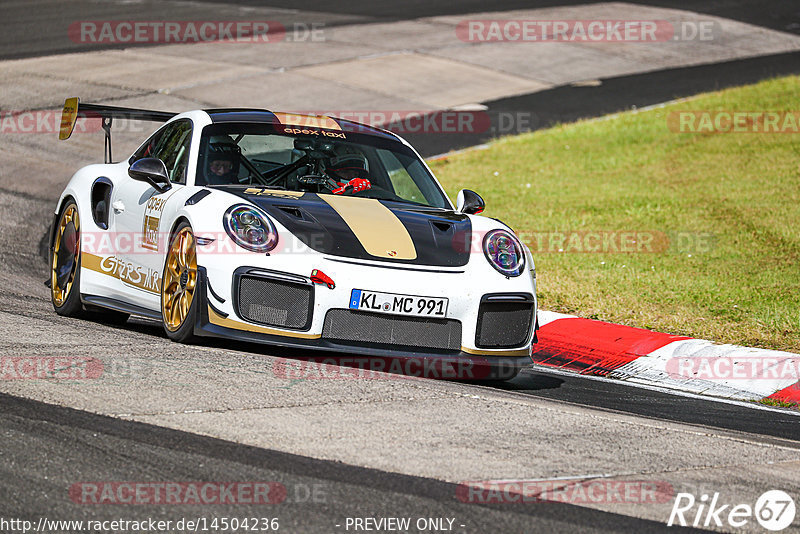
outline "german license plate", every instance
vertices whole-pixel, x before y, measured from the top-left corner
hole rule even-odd
[[[434,317],[442,318],[447,316],[448,298],[418,296],[378,292],[358,289],[352,289],[349,307],[351,309],[399,315]]]

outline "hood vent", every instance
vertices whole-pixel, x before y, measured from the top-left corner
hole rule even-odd
[[[299,220],[304,220],[303,214],[299,208],[292,206],[276,206],[277,208]]]
[[[437,230],[442,233],[448,233],[453,228],[453,224],[448,222],[442,221],[431,221],[431,224],[435,230]]]

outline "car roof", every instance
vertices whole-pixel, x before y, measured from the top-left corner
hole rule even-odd
[[[255,123],[282,124],[289,126],[314,127],[313,125],[322,121],[333,120],[333,129],[340,129],[345,132],[371,135],[396,141],[401,141],[396,135],[386,130],[357,122],[325,115],[310,115],[306,114],[272,111],[262,109],[244,108],[222,108],[220,109],[208,109],[204,110],[209,116],[213,123],[240,123],[244,122]]]

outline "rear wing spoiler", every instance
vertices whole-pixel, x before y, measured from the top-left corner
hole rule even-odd
[[[81,103],[78,97],[66,98],[62,114],[59,135],[60,140],[68,140],[73,131],[78,118],[100,118],[102,122],[102,127],[105,133],[105,163],[112,163],[111,144],[111,128],[114,118],[122,119],[161,122],[165,122],[174,117],[177,113],[111,106],[85,103]]]

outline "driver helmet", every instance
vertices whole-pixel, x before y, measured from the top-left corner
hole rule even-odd
[[[368,162],[365,156],[358,154],[346,154],[332,158],[329,165],[328,170],[333,172],[339,178],[348,181],[354,178],[364,178],[368,177]]]
[[[206,176],[208,184],[230,184],[239,174],[240,148],[234,144],[228,143],[210,143],[207,155]]]

